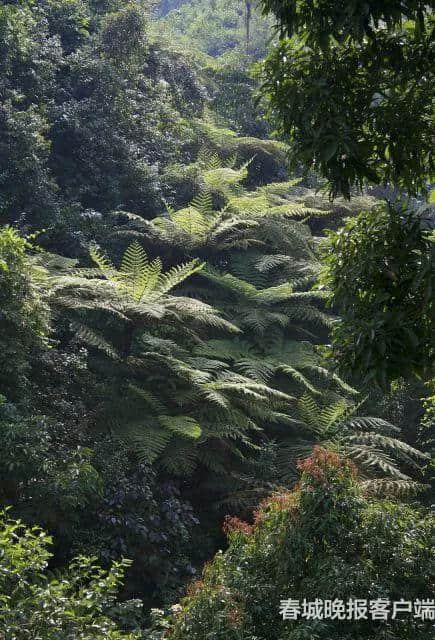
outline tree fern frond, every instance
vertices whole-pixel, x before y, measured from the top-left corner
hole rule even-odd
[[[89,251],[91,259],[96,263],[101,272],[108,280],[112,280],[117,279],[117,272],[116,270],[108,258],[99,250],[97,246],[91,245]]]
[[[140,388],[133,384],[129,384],[128,388],[136,395],[149,407],[157,414],[165,411],[165,407],[156,396],[147,389]]]
[[[176,416],[170,416],[160,415],[158,419],[162,426],[172,432],[182,437],[196,440],[200,437],[202,432],[201,428],[195,419],[191,417],[182,415]]]
[[[321,395],[321,391],[315,388],[305,376],[301,372],[294,368],[285,364],[281,364],[276,367],[276,372],[280,371],[281,372],[286,375],[289,376],[305,389],[314,395]]]
[[[172,213],[170,217],[173,223],[192,236],[200,236],[206,233],[211,222],[206,220],[207,207],[203,202],[201,206],[195,206],[192,202],[192,205],[188,207]]]
[[[209,340],[195,348],[195,352],[201,355],[215,358],[219,360],[235,361],[244,358],[248,358],[253,355],[251,347],[246,343],[236,338],[233,340]]]
[[[156,299],[165,294],[190,276],[202,270],[205,265],[205,262],[198,264],[197,258],[187,263],[173,267],[167,272],[159,275],[159,280],[156,286],[149,296],[150,300]]]
[[[218,154],[209,149],[207,146],[202,146],[199,151],[197,158],[198,165],[199,163],[204,171],[208,171],[218,169],[222,167],[222,162]]]
[[[101,336],[87,326],[75,321],[70,322],[71,327],[75,334],[79,335],[82,340],[87,344],[100,350],[113,359],[118,359],[119,355],[113,347]]]
[[[306,393],[305,393],[297,400],[297,407],[298,413],[308,429],[314,432],[320,431],[320,410],[316,402],[312,396]]]
[[[353,431],[373,431],[380,434],[391,435],[400,432],[400,429],[394,425],[380,418],[368,416],[358,416],[349,420],[343,425]]]
[[[255,295],[255,299],[261,304],[272,304],[286,300],[290,299],[293,294],[293,288],[292,283],[286,282],[281,284],[258,291]]]
[[[396,480],[388,478],[383,478],[381,479],[373,479],[364,481],[360,483],[363,490],[368,494],[375,497],[401,497],[407,498],[414,496],[428,488],[427,485],[422,484],[415,481],[400,479]]]
[[[355,410],[354,406],[349,404],[345,399],[340,399],[340,400],[321,409],[318,415],[319,424],[324,432],[328,432],[331,428],[336,426],[339,424]]]
[[[359,443],[355,444],[347,444],[347,439],[343,439],[346,456],[350,458],[361,468],[369,473],[378,470],[390,477],[397,478],[403,480],[410,480],[406,474],[402,473],[391,457],[386,452],[371,446]]]
[[[121,436],[128,446],[132,447],[139,460],[147,462],[151,464],[154,463],[164,450],[174,435],[170,430],[167,430],[160,427],[140,422],[131,424],[125,426],[125,431]]]
[[[257,359],[242,359],[236,361],[236,369],[240,371],[245,375],[256,381],[263,383],[267,383],[270,378],[275,374],[275,366],[263,360]]]
[[[200,191],[192,200],[189,206],[189,209],[192,209],[201,215],[202,217],[203,224],[206,224],[206,217],[213,217],[213,205],[212,194],[209,188],[205,188]]]
[[[191,476],[197,467],[198,459],[198,453],[196,448],[192,446],[191,442],[181,439],[173,438],[165,448],[162,454],[157,461],[157,466],[168,473],[178,476]]]
[[[370,432],[367,432],[347,437],[348,442],[367,444],[374,444],[388,450],[393,451],[402,456],[406,456],[406,460],[413,466],[417,466],[413,459],[417,459],[423,461],[430,459],[428,455],[418,450],[399,439],[377,433]]]

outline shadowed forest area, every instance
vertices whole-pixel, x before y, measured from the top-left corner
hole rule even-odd
[[[435,617],[433,544],[435,379],[434,374],[435,203],[433,150],[434,4],[420,0],[257,0],[0,0],[0,640],[430,640]]]

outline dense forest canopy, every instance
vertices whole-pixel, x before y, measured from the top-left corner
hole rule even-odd
[[[433,606],[431,576],[434,388],[433,360],[434,214],[430,194],[432,181],[433,14],[428,2],[286,2],[234,0],[16,0],[0,2],[0,640],[129,639],[303,640],[430,639]],[[280,618],[280,599],[410,601],[416,608],[381,625],[378,620],[335,621]]]

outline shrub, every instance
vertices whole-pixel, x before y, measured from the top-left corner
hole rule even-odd
[[[122,633],[108,615],[110,608],[116,603],[116,595],[128,562],[124,561],[114,564],[107,572],[96,565],[94,558],[78,557],[60,574],[47,574],[46,569],[51,556],[49,549],[51,538],[38,527],[26,527],[18,521],[9,520],[3,512],[0,521],[0,637],[10,640],[25,640],[29,638],[36,640],[133,640],[139,636],[134,633]]]
[[[433,233],[423,228],[423,222],[417,213],[403,204],[395,205],[385,204],[349,220],[342,230],[330,233],[324,255],[325,267],[322,283],[330,292],[330,300],[341,317],[333,334],[333,346],[342,370],[368,383],[377,382],[384,389],[389,381],[402,377],[423,376],[433,366],[434,350],[432,338],[434,271]]]
[[[15,397],[27,383],[30,355],[45,343],[48,330],[48,312],[43,302],[38,284],[37,272],[26,257],[26,250],[31,246],[12,227],[7,226],[0,229],[0,390]]]
[[[206,637],[218,640],[243,640],[252,639],[301,640],[305,638],[320,640],[377,639],[388,637],[425,640],[431,637],[431,623],[407,615],[381,622],[370,620],[340,620],[299,618],[295,620],[281,620],[279,613],[280,600],[288,598],[310,601],[359,598],[370,600],[386,598],[393,602],[403,598],[407,601],[429,598],[430,578],[427,569],[430,559],[430,537],[433,532],[433,519],[406,505],[366,500],[358,487],[353,466],[331,451],[317,448],[311,457],[299,464],[302,476],[299,488],[291,492],[277,493],[263,503],[257,512],[252,527],[234,520],[226,525],[229,530],[229,549],[224,553],[219,552],[212,563],[205,568],[202,580],[193,585],[177,613],[172,616],[172,630],[164,636],[176,640],[202,640]]]

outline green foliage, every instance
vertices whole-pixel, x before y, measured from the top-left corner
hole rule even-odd
[[[114,563],[109,571],[101,569],[96,563],[94,558],[79,556],[61,573],[50,574],[45,570],[52,555],[48,549],[52,539],[38,527],[26,527],[19,521],[10,520],[2,512],[0,539],[0,630],[9,640],[23,640],[28,637],[44,640],[82,638],[86,640],[133,640],[140,637],[137,633],[123,633],[109,616],[122,580],[125,568],[129,566],[128,560]]]
[[[228,60],[223,64],[211,64],[204,68],[204,75],[207,82],[207,87],[210,98],[210,105],[216,116],[223,125],[230,128],[242,136],[254,137],[263,139],[269,137],[270,129],[264,117],[264,112],[261,106],[257,104],[254,95],[257,88],[257,83],[250,72],[241,62],[239,57],[235,55],[235,59]]]
[[[252,526],[237,519],[230,520],[226,525],[230,545],[225,553],[219,552],[204,571],[202,580],[190,587],[188,595],[170,618],[160,622],[161,638],[202,640],[206,636],[236,640],[255,638],[298,639],[309,638],[344,640],[351,637],[356,640],[384,638],[386,632],[392,637],[414,640],[417,636],[423,640],[431,638],[431,623],[406,616],[379,625],[378,621],[364,620],[282,620],[279,614],[279,602],[285,598],[311,601],[337,598],[346,601],[350,598],[408,600],[427,598],[431,588],[431,579],[427,567],[430,562],[430,539],[433,534],[433,518],[428,514],[400,504],[367,500],[356,485],[352,466],[334,454],[323,449],[316,449],[312,457],[301,463],[302,478],[300,488],[292,493],[281,492],[266,500],[257,512]]]
[[[232,468],[233,497],[226,496],[225,501],[243,503],[242,496],[257,496],[273,483],[296,481],[295,462],[301,453],[309,453],[316,443],[333,441],[358,462],[365,474],[377,478],[390,477],[390,484],[372,483],[372,490],[386,488],[390,492],[413,492],[417,486],[418,470],[422,463],[421,454],[411,447],[407,452],[395,427],[375,418],[349,419],[358,410],[352,399],[357,393],[329,368],[318,346],[327,339],[329,329],[335,325],[334,318],[325,312],[325,292],[311,290],[321,269],[317,239],[308,231],[307,222],[330,212],[305,206],[310,199],[305,195],[294,202],[293,191],[298,189],[296,180],[285,183],[273,183],[248,192],[240,186],[247,169],[223,168],[215,153],[202,149],[198,159],[204,187],[187,208],[176,210],[169,207],[166,215],[149,222],[128,215],[122,232],[117,225],[115,234],[138,236],[154,252],[159,245],[162,253],[208,258],[208,266],[181,287],[180,293],[212,304],[239,329],[240,337],[201,336],[201,342],[193,347],[193,358],[188,360],[177,338],[178,348],[172,343],[165,342],[166,354],[178,359],[177,369],[196,387],[204,409],[198,415],[196,405],[190,408],[203,430],[199,443],[199,452],[207,437],[210,422],[219,424],[224,415],[208,404],[209,399],[227,410],[235,400],[222,392],[233,388],[223,383],[230,376],[246,388],[239,388],[252,399],[261,400],[261,388],[299,399],[281,407],[270,405],[268,413],[263,400],[256,406],[242,406],[254,429],[247,442],[258,445],[255,429],[262,431],[260,447],[268,447],[267,441],[275,440],[277,469],[266,479],[254,478],[248,469],[254,458],[255,448],[247,457],[245,470]],[[168,435],[154,444],[156,456],[166,447]],[[213,207],[212,188],[214,193],[220,193],[221,209]],[[195,454],[188,453],[186,471],[194,468]],[[312,411],[309,420],[300,408],[305,406]],[[183,389],[184,407],[191,407],[185,398],[189,393]],[[163,394],[153,392],[153,404]],[[225,491],[225,479],[219,478],[220,487]],[[381,440],[380,434],[399,437]],[[311,396],[315,396],[321,404],[318,408]],[[234,424],[234,439],[239,426]],[[217,455],[210,468],[217,464]]]
[[[12,228],[7,226],[0,229],[0,350],[0,391],[17,396],[21,394],[27,383],[27,375],[29,371],[28,361],[35,352],[45,345],[49,328],[48,323],[48,311],[43,299],[40,278],[41,274],[31,263],[26,254],[31,245]]]
[[[201,117],[205,93],[194,70],[180,54],[161,42],[152,42],[142,2],[134,0],[128,3],[117,0],[95,3],[90,0],[45,0],[37,3],[3,3],[0,9],[0,125],[2,132],[0,143],[0,211],[3,221],[47,228],[46,244],[50,239],[58,247],[63,240],[70,255],[79,252],[84,240],[83,233],[92,214],[122,206],[138,213],[148,207],[157,211],[160,205],[160,172],[163,167],[185,155],[194,135],[191,124],[185,117]]]
[[[293,437],[288,434],[282,440],[277,456],[278,473],[286,483],[298,477],[297,464],[301,457],[312,453],[314,446],[332,446],[338,449],[343,456],[353,461],[358,467],[362,485],[366,491],[374,494],[407,495],[421,491],[423,487],[411,478],[416,472],[421,474],[424,463],[429,459],[424,454],[399,439],[400,429],[384,419],[359,415],[360,406],[341,398],[333,403],[320,406],[310,394],[306,393],[299,398],[294,416]],[[404,474],[403,469],[406,469],[409,475]]]
[[[159,26],[163,24],[172,34],[181,37],[190,45],[192,40],[198,49],[214,57],[224,57],[233,52],[251,59],[259,59],[264,57],[267,51],[268,42],[272,36],[272,21],[262,16],[253,3],[249,3],[249,32],[247,32],[247,4],[242,0],[216,0],[212,3],[208,0],[194,0],[190,2],[180,3],[167,12],[163,19],[159,21]]]
[[[327,45],[329,39],[343,40],[349,36],[353,39],[361,40],[366,36],[374,37],[373,28],[384,22],[390,29],[402,25],[405,20],[413,20],[419,22],[422,26],[425,15],[429,10],[428,4],[421,0],[407,0],[403,3],[396,0],[370,0],[364,3],[356,2],[350,5],[342,0],[338,2],[334,2],[327,0],[314,5],[306,0],[300,0],[294,3],[289,0],[261,0],[265,11],[272,11],[276,16],[283,33],[290,36],[300,31],[307,31],[307,41],[312,45]]]
[[[432,15],[428,4],[423,2],[375,2],[369,3],[321,2],[314,5],[310,2],[278,2],[263,0],[264,9],[276,13],[282,36],[277,47],[273,47],[263,69],[264,88],[272,116],[276,119],[278,130],[285,139],[291,139],[293,160],[309,168],[313,166],[327,179],[333,195],[342,194],[349,199],[353,187],[369,183],[397,185],[414,195],[425,188],[433,173],[433,160],[430,124],[432,113],[431,67],[433,58]]]
[[[405,376],[424,376],[433,364],[434,355],[432,338],[434,273],[433,264],[433,233],[425,229],[420,214],[404,205],[392,205],[386,204],[348,221],[343,229],[329,235],[324,254],[325,268],[321,281],[330,293],[330,299],[341,318],[333,330],[333,346],[339,367],[367,384],[375,382],[385,388],[389,381]]]
[[[73,385],[67,386],[63,370],[54,383],[52,373],[46,393],[67,395],[74,415],[71,419],[60,411],[68,403],[64,399],[57,407],[57,421],[39,417],[22,417],[15,406],[0,399],[1,503],[13,507],[13,516],[22,518],[27,522],[39,522],[54,535],[55,566],[62,566],[77,554],[97,556],[106,564],[128,554],[133,563],[127,574],[126,589],[150,595],[155,599],[176,597],[181,581],[192,575],[192,536],[198,524],[190,505],[182,498],[176,485],[166,478],[159,478],[154,470],[142,463],[116,439],[89,429],[89,424],[78,425],[74,422],[85,392],[91,395],[90,404],[97,402],[99,388],[88,378],[83,382],[84,387],[78,395]],[[74,376],[75,362],[69,361],[69,380]]]
[[[316,494],[325,511],[315,526],[337,524],[348,489],[354,498],[362,486],[366,493],[411,493],[416,487],[423,458],[415,447],[431,448],[425,425],[419,439],[416,432],[419,419],[402,404],[401,388],[384,399],[380,409],[372,396],[362,417],[357,392],[337,374],[326,347],[337,320],[327,311],[327,291],[313,289],[321,268],[318,233],[328,224],[337,229],[343,216],[373,208],[373,199],[363,194],[352,202],[331,202],[311,189],[323,185],[313,171],[302,184],[300,161],[294,179],[287,176],[287,145],[262,138],[269,129],[251,98],[257,81],[251,77],[249,62],[264,55],[272,20],[262,18],[252,2],[167,1],[159,7],[166,20],[149,24],[148,3],[141,0],[27,0],[0,3],[0,217],[14,226],[0,229],[0,503],[30,526],[37,522],[54,537],[53,556],[36,544],[46,537],[21,525],[0,560],[17,560],[16,589],[0,566],[6,587],[0,596],[0,637],[45,639],[121,637],[143,625],[144,615],[134,600],[116,604],[111,588],[121,577],[120,557],[130,557],[121,598],[142,597],[146,606],[178,600],[181,585],[217,547],[223,512],[247,515],[263,496],[299,478],[296,461],[320,444],[331,445],[358,465],[360,477],[345,482],[335,499]],[[24,539],[35,560],[29,572],[18,556]],[[275,637],[275,629],[241,631],[240,638]],[[299,555],[295,571],[310,564],[315,544]],[[356,38],[331,46],[355,48],[374,37]],[[42,229],[30,238],[54,253],[38,250],[19,234]],[[358,518],[353,513],[341,524],[352,532]],[[162,619],[162,628],[149,636],[157,639],[172,623]],[[416,101],[424,98],[424,79],[414,92]],[[341,132],[333,119],[321,120],[320,124]],[[384,78],[377,67],[372,76],[384,88]],[[239,633],[235,617],[226,633]],[[311,509],[309,490],[301,506]],[[311,99],[308,111],[325,102]],[[344,89],[338,98],[340,109],[346,102]],[[394,41],[386,62],[397,55]],[[416,59],[415,68],[424,72],[424,61]],[[412,387],[417,398],[425,391]],[[383,115],[384,101],[375,106]],[[409,38],[413,25],[404,25]]]
[[[276,410],[290,402],[292,398],[249,377],[226,371],[225,365],[190,353],[204,331],[240,331],[209,305],[195,298],[169,295],[170,289],[201,268],[196,259],[163,275],[159,258],[150,263],[140,245],[136,243],[128,247],[118,271],[95,248],[90,252],[105,279],[98,278],[93,270],[55,278],[52,299],[56,307],[63,309],[74,319],[72,327],[88,345],[101,351],[96,360],[104,354],[116,359],[115,368],[108,363],[107,377],[113,379],[113,390],[97,420],[109,425],[129,447],[133,447],[138,457],[151,463],[159,459],[160,466],[176,474],[190,473],[199,463],[225,472],[231,459],[244,456],[237,446],[252,449],[249,432],[257,430],[256,417]],[[210,459],[205,452],[213,441],[218,441],[221,446]]]

